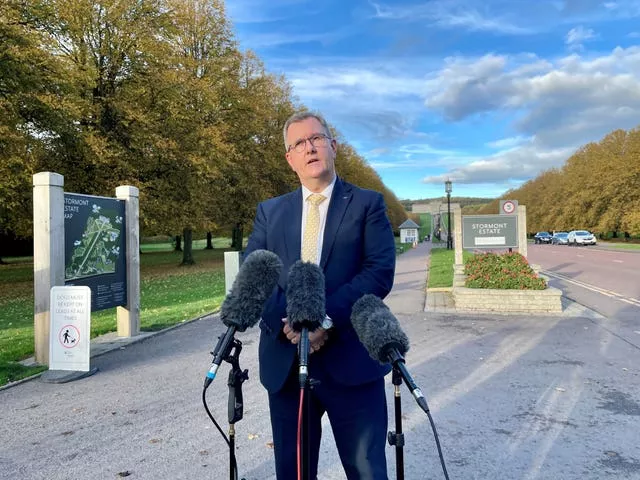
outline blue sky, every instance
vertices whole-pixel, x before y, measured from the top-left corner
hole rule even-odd
[[[630,129],[640,124],[640,0],[435,0],[431,1],[399,0],[227,0],[226,7],[241,48],[255,50],[271,73],[284,75],[293,86],[295,96],[310,109],[320,111],[362,155],[401,200],[443,196],[445,179],[453,180],[453,195],[495,197],[552,167],[561,166],[577,148],[618,128]]]

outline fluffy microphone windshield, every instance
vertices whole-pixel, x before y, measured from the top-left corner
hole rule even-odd
[[[287,316],[289,324],[293,330],[298,331],[306,328],[312,331],[319,327],[326,315],[325,304],[325,282],[323,273],[317,265],[307,262],[298,261],[290,268],[286,293],[287,299]]]
[[[274,253],[264,250],[257,250],[249,254],[242,264],[230,290],[221,307],[221,318],[224,324],[229,327],[235,327],[237,331],[244,332],[247,328],[252,327],[259,321],[265,303],[271,294],[279,278],[283,265],[279,257]]]
[[[368,294],[357,300],[352,309],[351,320],[354,330],[371,357],[382,364],[389,363],[388,353],[392,349],[396,349],[403,357],[409,349],[409,342],[408,338],[401,328],[398,321],[381,299],[374,295]]]

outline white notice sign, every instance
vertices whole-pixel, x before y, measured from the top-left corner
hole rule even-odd
[[[476,237],[475,239],[474,237],[475,244],[479,246],[494,245],[505,245],[506,241],[506,237]]]
[[[56,286],[51,288],[50,307],[50,337],[49,370],[59,370],[90,371],[90,324],[91,302],[91,289],[87,286]]]

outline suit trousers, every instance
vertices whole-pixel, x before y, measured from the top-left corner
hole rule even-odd
[[[316,480],[320,443],[322,430],[321,423],[322,417],[326,411],[335,438],[337,449],[348,480],[388,480],[385,452],[388,419],[383,377],[359,386],[346,386],[338,384],[319,369],[312,369],[314,353],[310,358],[310,387],[305,392],[308,397],[308,420],[305,425],[308,430],[310,478]],[[297,361],[295,362],[284,386],[280,391],[269,394],[270,412],[274,444],[277,480],[295,480],[297,476],[297,433],[300,392]]]

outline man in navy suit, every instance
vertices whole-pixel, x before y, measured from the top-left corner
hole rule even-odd
[[[257,249],[265,249],[277,253],[284,265],[278,284],[265,306],[260,324],[261,332],[259,351],[260,378],[268,393],[274,445],[277,479],[294,480],[296,476],[297,417],[300,391],[296,357],[299,334],[291,330],[286,321],[286,293],[288,272],[291,266],[302,257],[310,243],[305,236],[305,229],[312,230],[306,221],[312,213],[309,200],[321,193],[320,202],[312,216],[319,217],[317,238],[311,244],[313,254],[307,260],[318,264],[324,273],[327,319],[319,329],[309,333],[310,346],[309,371],[312,387],[309,391],[308,428],[310,479],[316,479],[321,432],[321,418],[326,412],[332,428],[341,460],[348,479],[387,479],[385,448],[387,428],[387,410],[383,378],[391,369],[371,359],[352,328],[350,317],[353,304],[365,294],[374,294],[383,299],[392,288],[395,268],[395,244],[383,197],[379,193],[359,188],[338,178],[335,169],[337,142],[332,137],[326,121],[319,114],[301,113],[290,117],[284,127],[286,159],[299,178],[301,187],[291,193],[262,202],[258,207],[245,255]]]

